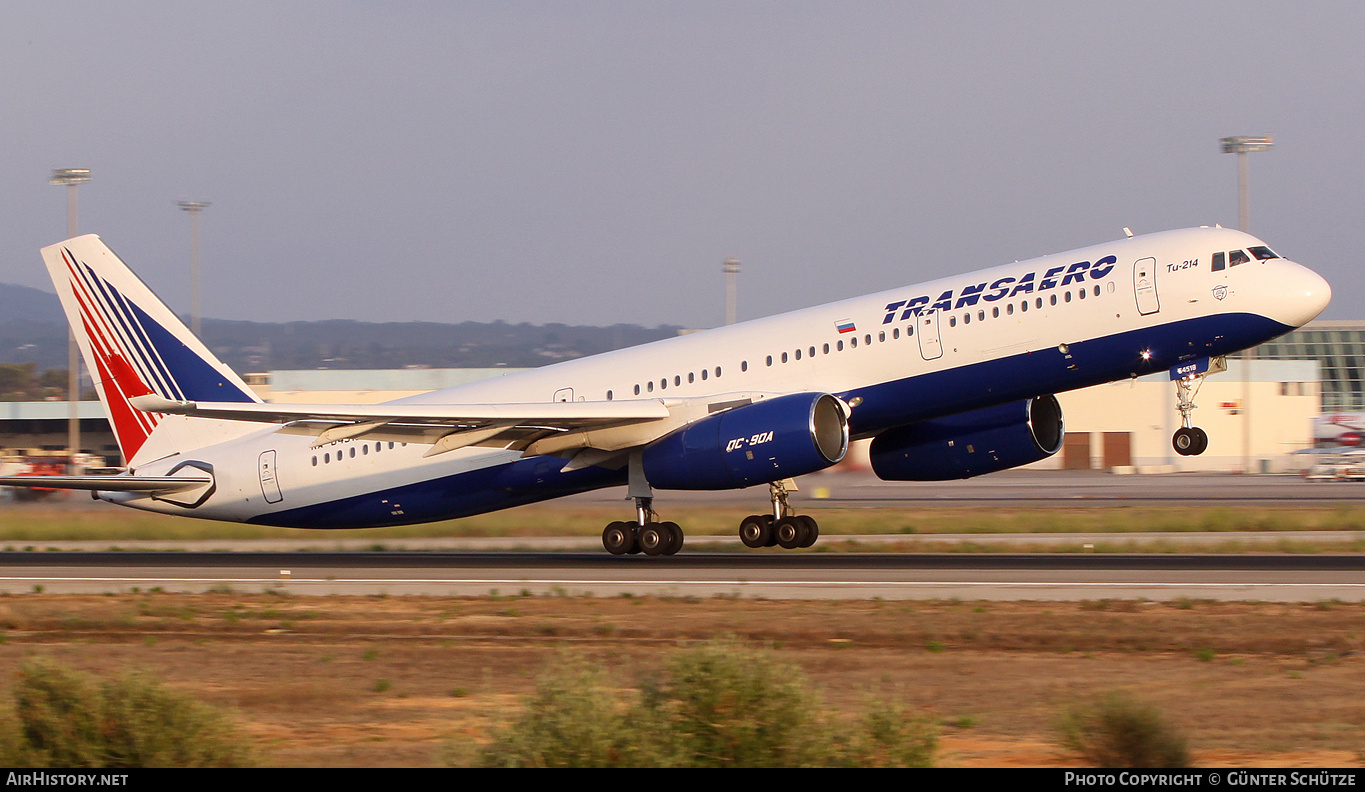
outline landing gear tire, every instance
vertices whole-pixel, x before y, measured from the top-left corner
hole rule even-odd
[[[684,541],[684,534],[680,526],[673,522],[663,522],[659,524],[661,528],[666,531],[669,539],[667,547],[663,550],[662,555],[674,555],[682,548]]]
[[[635,552],[639,552],[636,544],[636,533],[633,528],[633,524],[622,521],[616,521],[609,524],[604,530],[602,537],[604,548],[613,555],[622,555],[632,552],[632,547],[637,547]]]
[[[778,545],[785,549],[794,549],[802,546],[801,542],[810,531],[803,519],[798,516],[782,518],[774,522],[773,531]]]
[[[671,543],[671,539],[666,529],[662,528],[661,523],[649,523],[642,527],[639,533],[639,544],[641,549],[646,555],[655,556],[663,554]]]
[[[812,518],[807,515],[799,515],[794,518],[803,522],[803,528],[798,547],[803,548],[811,547],[818,539],[819,535],[818,523]]]
[[[1192,456],[1202,454],[1208,447],[1208,437],[1205,431],[1197,427],[1183,427],[1175,432],[1172,441],[1172,446],[1177,453],[1183,456]]]
[[[770,546],[769,542],[773,537],[773,522],[771,517],[764,515],[751,515],[741,522],[739,533],[742,543],[751,548]]]

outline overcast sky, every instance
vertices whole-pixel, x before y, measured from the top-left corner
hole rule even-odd
[[[65,194],[46,182],[53,167],[90,167],[95,180],[80,189],[80,231],[99,233],[176,311],[188,312],[189,218],[174,205],[182,196],[213,202],[203,215],[204,314],[219,318],[484,321],[714,325],[724,321],[723,258],[741,258],[740,317],[750,318],[1121,237],[1124,225],[1138,233],[1237,220],[1235,157],[1219,153],[1220,136],[1274,134],[1275,150],[1251,156],[1252,230],[1276,250],[1322,272],[1335,287],[1328,318],[1365,318],[1365,289],[1359,277],[1365,147],[1353,145],[1365,119],[1365,3],[1212,3],[644,2],[28,2],[8,0],[0,12],[0,281],[50,288],[37,250],[66,236]]]

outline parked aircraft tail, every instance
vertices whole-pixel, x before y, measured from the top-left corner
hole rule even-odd
[[[190,332],[180,319],[94,234],[76,237],[42,249],[42,254],[125,459],[130,465],[243,434],[250,428],[229,422],[138,411],[129,404],[130,398],[151,392],[173,401],[260,402],[247,385]]]

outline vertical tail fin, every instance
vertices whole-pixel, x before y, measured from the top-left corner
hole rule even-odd
[[[173,400],[231,402],[260,402],[245,383],[205,347],[158,297],[94,234],[76,237],[42,249],[42,255],[126,460],[135,465],[140,454],[145,460],[213,440],[192,419],[141,412],[131,406],[128,400],[149,388],[162,397]],[[227,430],[230,434],[241,434],[241,427]]]

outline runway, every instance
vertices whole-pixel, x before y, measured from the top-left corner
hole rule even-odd
[[[930,599],[1001,600],[1194,599],[1296,602],[1365,600],[1365,556],[1345,555],[830,554],[753,554],[701,553],[664,558],[566,553],[74,553],[0,553],[0,590],[12,594],[129,592],[134,590],[276,592],[298,595],[394,595],[473,596],[502,595],[729,597],[783,599]]]
[[[689,532],[684,553],[671,558],[613,557],[602,554],[598,537],[449,538],[385,540],[386,547],[410,552],[358,552],[376,543],[363,532],[300,532],[297,540],[153,542],[149,541],[42,542],[42,548],[80,552],[0,552],[0,590],[9,594],[125,592],[158,588],[168,591],[284,591],[300,595],[510,595],[744,597],[804,599],[848,598],[1001,600],[1192,599],[1284,601],[1365,600],[1365,555],[1197,554],[1201,546],[1233,542],[1272,549],[1279,542],[1319,543],[1328,552],[1360,544],[1360,531],[1308,531],[1048,534],[932,534],[824,537],[823,542],[850,541],[875,549],[878,543],[968,542],[1076,551],[1032,554],[783,553],[745,551],[734,535],[712,536]],[[802,478],[796,508],[1025,508],[1149,506],[1365,505],[1365,483],[1312,483],[1293,476],[1202,474],[1119,476],[1092,472],[1009,471],[969,481],[924,483],[882,482],[865,473],[832,473]],[[755,490],[661,494],[659,505],[707,503],[746,512],[766,494]],[[1187,547],[1192,554],[1084,553],[1089,545],[1156,542]],[[604,490],[564,499],[564,504],[621,506],[622,491]],[[72,501],[64,508],[111,508],[87,501]],[[116,543],[124,552],[103,552]]]

